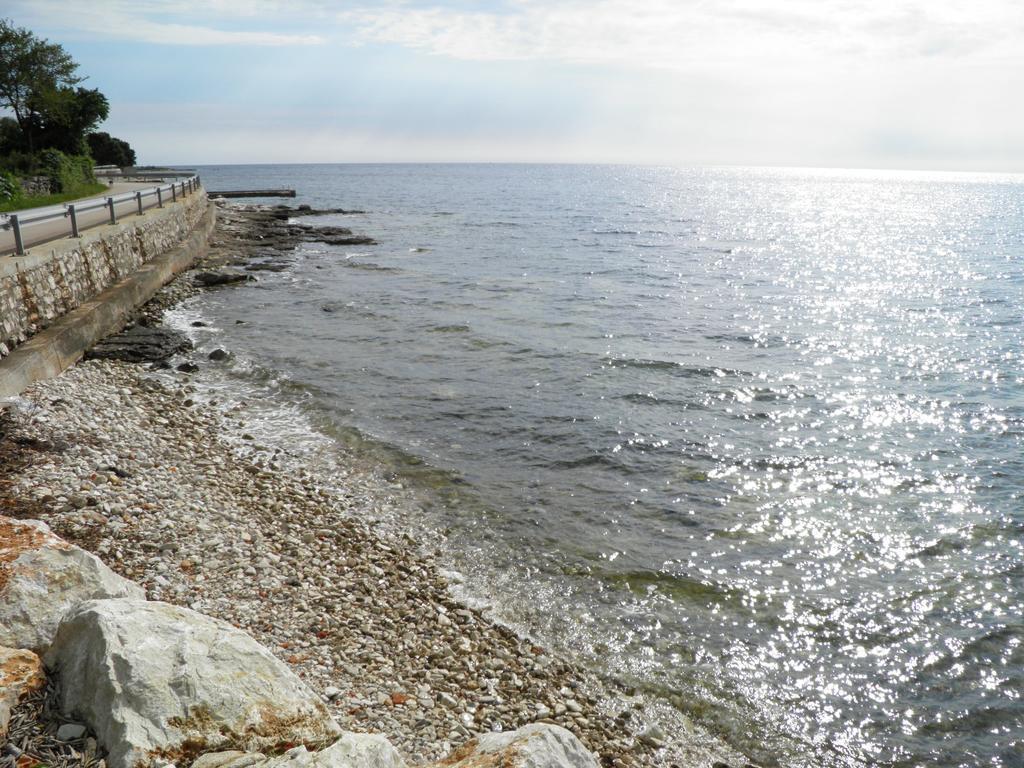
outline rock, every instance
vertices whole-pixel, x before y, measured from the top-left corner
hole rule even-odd
[[[292,749],[277,757],[269,757],[260,753],[244,753],[235,751],[214,753],[201,756],[192,764],[192,768],[405,768],[405,764],[398,752],[382,735],[346,733],[328,748],[312,753],[302,746]]]
[[[200,369],[198,365],[190,361],[186,361],[178,365],[176,368],[177,371],[185,373],[194,373],[199,371]]]
[[[65,612],[84,601],[99,598],[145,598],[141,587],[117,575],[92,554],[69,544],[53,534],[44,522],[32,520],[15,520],[0,516],[0,645],[42,652],[49,646]]]
[[[12,710],[23,697],[41,688],[46,681],[41,660],[36,654],[24,649],[15,649],[0,647],[0,742],[5,740]]]
[[[362,236],[318,236],[315,237],[315,241],[324,243],[328,245],[376,245],[377,243],[373,238]]]
[[[273,210],[277,218],[286,219],[292,217],[315,215],[336,214],[362,214],[366,211],[339,208],[315,209],[309,206],[300,205],[296,208],[281,205],[275,206]]]
[[[447,768],[597,768],[598,764],[594,757],[572,733],[559,726],[535,723],[513,731],[485,734],[470,740],[435,766]]]
[[[289,266],[289,262],[262,262],[248,265],[244,268],[249,271],[284,272]]]
[[[252,281],[256,278],[243,273],[229,272],[223,271],[221,272],[199,272],[193,276],[193,281],[200,286],[207,287],[226,285],[244,282]]]
[[[192,344],[184,334],[163,326],[154,327],[137,325],[119,334],[107,338],[101,341],[86,353],[88,359],[114,359],[135,363],[164,361],[174,355],[192,349]]]
[[[207,358],[212,361],[222,361],[228,359],[230,355],[226,350],[218,348],[210,352]]]
[[[84,603],[66,616],[44,661],[61,679],[59,705],[63,711],[83,718],[109,753],[106,761],[110,768],[133,768],[159,759],[181,764],[212,750],[274,751],[300,744],[317,747],[341,733],[318,697],[278,659],[246,634],[223,622],[168,603],[134,600],[99,600]]]
[[[319,237],[329,237],[348,236],[353,234],[352,230],[344,227],[326,226],[321,226],[317,227],[313,227],[310,234]]]
[[[654,724],[644,731],[637,737],[639,742],[656,749],[664,746],[666,736],[663,731]]]
[[[57,729],[56,738],[61,741],[72,741],[80,738],[85,735],[87,729],[83,725],[75,723],[67,723],[62,725]]]
[[[197,758],[192,764],[191,768],[225,768],[230,765],[239,768],[252,765],[266,760],[265,756],[260,753],[248,753],[237,750],[226,750],[226,751],[207,753]],[[245,758],[251,759],[247,762]]]

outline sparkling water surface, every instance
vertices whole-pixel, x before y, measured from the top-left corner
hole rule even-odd
[[[604,671],[668,701],[767,766],[1024,766],[1024,177],[884,172],[503,165],[212,166],[199,169],[208,188],[295,187],[299,203],[367,211],[317,220],[374,236],[378,246],[303,245],[284,273],[260,273],[259,284],[205,294],[192,306],[217,329],[204,342],[234,351],[236,382],[266,370],[290,384],[277,395],[300,402],[326,433],[352,428],[393,450],[398,471],[425,490],[424,519],[409,523],[445,531],[451,563],[467,575],[468,589],[496,599],[503,614]]]

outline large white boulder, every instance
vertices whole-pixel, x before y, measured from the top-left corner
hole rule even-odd
[[[310,752],[304,747],[297,747],[277,757],[268,757],[260,753],[224,752],[203,755],[193,763],[192,768],[405,768],[405,763],[395,748],[382,735],[346,733],[329,747],[317,752]]]
[[[93,555],[64,541],[52,533],[45,523],[35,520],[17,520],[0,516],[0,645],[42,652],[48,647],[65,612],[85,600],[101,598],[128,597],[142,599],[145,595],[141,587],[117,575]]]
[[[512,731],[484,734],[469,741],[436,765],[446,768],[599,768],[596,759],[572,733],[557,725],[534,723]]]
[[[107,751],[109,768],[137,768],[157,760],[186,764],[206,752],[231,749],[249,752],[278,751],[300,745],[318,747],[336,738],[342,732],[318,697],[280,661],[248,635],[226,623],[168,603],[121,599],[89,601],[67,614],[44,661],[60,680],[59,704],[65,713],[89,724]]]
[[[0,647],[0,741],[3,741],[7,734],[12,710],[22,698],[45,685],[45,676],[41,659],[34,653],[25,649],[15,649]]]

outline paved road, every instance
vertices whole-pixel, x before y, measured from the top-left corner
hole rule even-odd
[[[46,214],[57,214],[54,218],[40,222],[22,222],[22,234],[25,248],[30,249],[34,246],[54,240],[70,237],[71,229],[70,217],[65,216],[65,204],[32,209],[22,215],[32,218]],[[91,227],[109,222],[109,208],[98,208],[90,211],[78,211],[77,216],[80,231]],[[103,196],[116,196],[140,190],[153,189],[158,183],[154,182],[115,182]],[[15,250],[13,230],[9,229],[0,229],[0,257],[10,256]],[[132,197],[124,201],[115,201],[115,212],[118,220],[137,214],[137,203]],[[156,196],[143,198],[144,209],[155,206],[157,202]],[[8,222],[0,213],[0,228]],[[169,192],[164,192],[164,200],[170,200],[171,196]]]

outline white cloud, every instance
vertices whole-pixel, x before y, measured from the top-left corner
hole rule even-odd
[[[260,46],[300,46],[321,44],[326,41],[320,34],[289,34],[276,31],[230,29],[198,23],[182,23],[179,19],[213,20],[222,22],[225,27],[238,26],[238,19],[267,19],[271,14],[287,12],[286,4],[265,1],[210,0],[202,3],[191,1],[148,0],[144,2],[124,2],[120,0],[101,0],[91,3],[84,3],[73,0],[34,0],[28,4],[13,3],[12,12],[21,23],[38,19],[73,30],[77,36],[87,36],[92,39],[121,39],[154,44],[204,46],[235,45]]]
[[[264,32],[230,31],[189,25],[151,22],[135,18],[126,25],[115,27],[102,27],[103,31],[110,32],[118,37],[146,43],[181,45],[240,45],[263,46],[319,45],[324,42],[324,38],[317,35],[290,35]],[[93,31],[98,31],[100,27],[92,26]]]
[[[536,59],[687,70],[770,62],[795,64],[806,60],[908,58],[938,55],[961,56],[970,54],[1021,59],[1018,41],[1024,25],[1017,5],[1010,0],[973,0],[969,2],[922,2],[902,0],[880,3],[869,0],[782,0],[770,4],[748,0],[691,1],[667,0],[613,0],[545,2],[540,0],[514,0],[502,11],[467,11],[444,7],[399,5],[366,7],[340,13],[339,20],[353,27],[356,41],[390,43],[463,60],[519,60]]]
[[[5,13],[57,40],[125,40],[210,47],[188,52],[194,69],[209,60],[212,83],[173,83],[188,99],[211,99],[204,85],[217,84],[231,106],[174,132],[138,123],[111,130],[135,137],[148,154],[176,146],[187,157],[242,160],[461,159],[777,164],[1024,170],[1024,103],[1012,97],[1024,87],[1024,15],[1011,0],[523,0],[20,0],[9,0]],[[310,45],[329,39],[332,44],[296,51],[226,56],[215,49],[225,45]],[[268,102],[312,111],[268,123]],[[119,107],[117,114],[143,115],[147,109]]]

